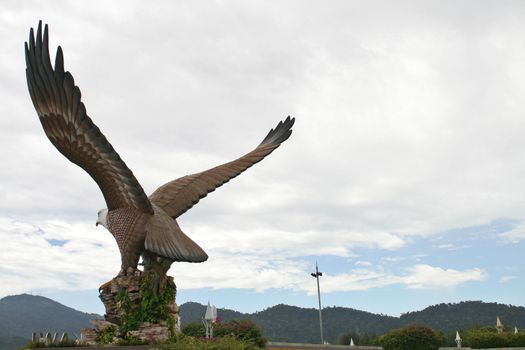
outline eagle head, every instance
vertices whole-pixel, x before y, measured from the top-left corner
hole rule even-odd
[[[101,225],[107,229],[108,229],[107,221],[108,209],[100,209],[98,213],[98,218],[96,222],[96,226]]]

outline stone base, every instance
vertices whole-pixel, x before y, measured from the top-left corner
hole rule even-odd
[[[97,340],[99,333],[96,329],[86,328],[82,328],[81,331],[81,335],[80,342],[82,345],[93,346],[97,344]]]
[[[164,341],[169,339],[171,334],[167,324],[150,323],[146,322],[141,324],[138,330],[129,331],[129,336],[136,338],[147,343],[155,343],[160,341]]]
[[[119,275],[101,286],[99,290],[99,296],[106,308],[105,320],[98,320],[90,321],[96,328],[83,330],[84,341],[92,346],[103,338],[105,343],[111,343],[115,344],[121,340],[132,338],[138,339],[147,343],[153,343],[166,340],[172,335],[180,333],[179,316],[179,309],[175,300],[176,287],[172,277],[150,271],[146,272],[137,270],[129,272],[125,275]],[[150,301],[155,300],[154,295],[159,296],[161,300],[165,300],[164,304],[155,306],[148,310],[144,310],[144,304],[151,305]],[[109,339],[114,332],[114,339]],[[115,331],[106,330],[110,327]],[[155,315],[162,315],[153,317],[151,312]],[[145,322],[146,320],[156,322]],[[141,302],[146,299],[146,303]],[[121,335],[121,331],[126,333]]]
[[[142,341],[147,344],[151,344],[167,340],[169,339],[172,333],[169,327],[166,323],[155,323],[143,322],[137,330],[127,331],[126,338],[131,338]],[[106,328],[111,327],[115,330],[115,335],[108,344],[117,344],[121,341],[124,341],[124,337],[120,332],[118,326],[109,322],[101,320],[92,320],[90,321],[96,328],[84,328],[81,330],[82,338],[82,345],[93,346],[100,345],[100,339]]]

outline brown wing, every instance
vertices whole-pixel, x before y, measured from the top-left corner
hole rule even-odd
[[[166,214],[153,203],[155,214],[151,219],[148,226],[148,230],[144,244],[146,250],[153,252],[172,261],[187,262],[202,262],[207,260],[208,256],[200,246],[191,239],[181,230],[176,221]]]
[[[97,127],[87,115],[85,107],[81,100],[81,94],[79,89],[75,84],[72,75],[68,72],[64,72],[63,55],[62,50],[58,46],[54,69],[52,68],[49,55],[48,38],[48,29],[46,24],[42,38],[42,24],[40,20],[35,42],[33,28],[30,32],[29,43],[25,42],[26,70],[27,82],[31,98],[45,132],[50,141],[65,157],[85,170],[97,183],[103,194],[109,210],[124,207],[134,207],[146,213],[154,214],[151,203],[133,174]]]
[[[238,159],[196,174],[186,176],[170,182],[160,187],[149,197],[151,201],[161,208],[171,217],[176,218],[188,210],[209,193],[263,159],[274,150],[279,147],[281,143],[288,139],[292,132],[291,127],[293,126],[295,119],[288,116],[285,121],[279,122],[275,129],[271,129],[269,133],[257,148],[242,157]]]

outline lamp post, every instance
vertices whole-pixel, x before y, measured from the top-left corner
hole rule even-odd
[[[315,273],[311,273],[312,277],[316,278],[317,284],[318,297],[319,309],[319,318],[320,328],[321,344],[324,344],[323,328],[322,315],[320,292],[319,277],[322,276],[322,272],[320,272],[319,273],[317,261],[316,264],[316,269]]]

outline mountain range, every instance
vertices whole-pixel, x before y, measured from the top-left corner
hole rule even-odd
[[[328,307],[323,309],[324,335],[329,342],[336,343],[341,334],[351,331],[363,334],[383,334],[390,330],[412,324],[423,324],[444,332],[448,333],[478,325],[494,326],[498,315],[506,326],[525,328],[525,307],[478,301],[467,301],[452,304],[440,304],[428,307],[420,311],[406,313],[398,317],[376,314],[344,307]],[[101,318],[100,315],[80,312],[45,297],[23,294],[0,299],[0,350],[14,350],[28,342],[32,332],[67,332],[72,335],[79,333],[80,328],[90,327],[89,319]],[[223,323],[233,319],[250,319],[262,328],[264,336],[273,341],[302,342],[317,342],[319,338],[318,310],[313,308],[304,308],[280,304],[255,313],[243,313],[228,309],[217,309],[218,315]],[[200,322],[205,312],[206,306],[198,303],[188,302],[179,307],[183,326],[192,322]]]
[[[13,350],[27,343],[31,338],[31,333],[36,332],[38,333],[55,332],[61,333],[66,332],[72,337],[74,333],[78,335],[81,328],[90,327],[89,319],[101,318],[100,315],[81,312],[44,297],[25,294],[21,295],[9,296],[0,299],[0,350]]]
[[[440,304],[428,307],[420,311],[406,313],[398,317],[376,314],[344,307],[327,307],[322,310],[324,337],[331,343],[337,343],[339,336],[346,332],[355,332],[359,334],[372,334],[381,335],[393,329],[415,324],[427,325],[446,334],[476,326],[495,326],[497,315],[506,326],[525,328],[525,307],[475,301],[466,301],[458,303]],[[232,319],[250,319],[262,327],[264,336],[273,341],[304,342],[318,342],[320,338],[318,309],[310,308],[303,308],[280,304],[252,314],[243,314],[236,311],[218,308],[217,312],[223,323]],[[198,322],[204,315],[206,306],[196,303],[188,302],[180,306],[180,312],[183,325],[190,322]]]

